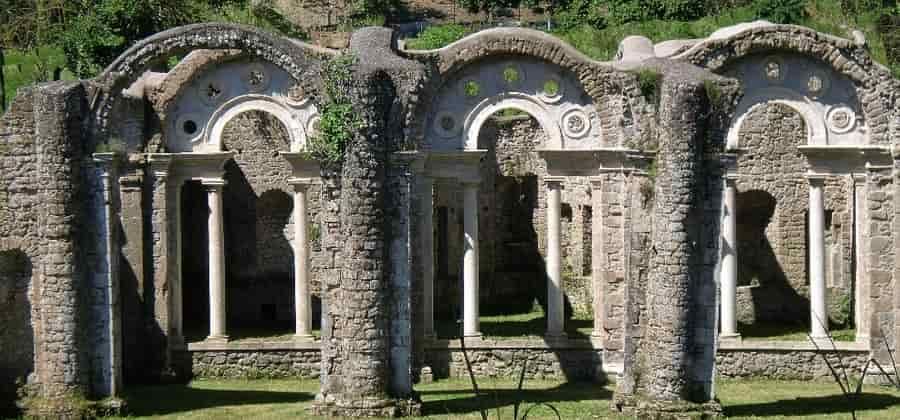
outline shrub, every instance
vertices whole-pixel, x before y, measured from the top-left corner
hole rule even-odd
[[[448,24],[428,27],[420,33],[418,37],[407,40],[406,45],[408,49],[427,50],[440,48],[450,44],[464,37],[473,31],[459,24]]]
[[[801,22],[806,16],[806,1],[802,0],[758,0],[753,4],[758,18],[765,19],[775,23],[786,24],[795,24]]]

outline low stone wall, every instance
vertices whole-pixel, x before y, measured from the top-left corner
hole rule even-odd
[[[466,346],[473,373],[480,378],[518,378],[526,360],[526,378],[580,381],[601,381],[614,380],[619,368],[603,362],[603,350],[588,340],[564,340],[556,343],[539,340],[520,340],[500,341],[478,340]],[[318,343],[307,343],[302,345],[244,344],[229,344],[213,347],[192,344],[190,349],[183,354],[190,359],[192,376],[196,378],[238,379],[277,378],[319,378],[321,357]],[[717,371],[719,378],[747,378],[758,377],[789,380],[830,380],[831,374],[820,355],[808,344],[762,342],[757,344],[745,342],[739,345],[723,344],[716,355]],[[457,343],[445,340],[436,340],[425,350],[425,364],[429,367],[434,378],[448,378],[469,377],[461,348]],[[858,377],[870,353],[855,343],[841,343],[839,353],[849,375]],[[837,357],[831,354],[832,363],[837,366]]]
[[[770,379],[809,380],[831,380],[832,375],[821,355],[808,345],[752,346],[745,345],[740,348],[720,348],[716,356],[717,373],[719,377],[736,378],[764,377]],[[854,345],[839,345],[839,351],[828,356],[833,366],[838,366],[840,360],[850,376],[859,376],[869,357],[869,351],[859,348]]]
[[[241,378],[251,379],[264,378],[318,378],[320,374],[320,350],[316,348],[309,349],[271,350],[223,350],[191,351],[192,373],[194,378],[226,378],[230,379]]]
[[[495,342],[485,341],[467,345],[468,357],[476,377],[519,378],[524,363],[526,370],[525,377],[529,379],[553,379],[606,381],[602,361],[602,349],[595,347],[587,340],[566,340],[559,343],[544,343],[540,341],[525,341]],[[462,349],[457,343],[452,344],[446,341],[438,341],[426,351],[426,363],[431,369],[435,378],[458,377],[467,377],[468,373]]]

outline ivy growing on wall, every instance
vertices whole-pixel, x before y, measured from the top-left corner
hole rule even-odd
[[[347,145],[351,140],[356,130],[360,128],[361,122],[359,117],[354,111],[351,99],[352,79],[353,67],[356,61],[356,56],[348,53],[340,55],[326,63],[323,70],[324,85],[326,96],[321,108],[320,120],[317,132],[311,137],[307,144],[307,151],[312,158],[327,166],[339,164],[342,160]]]

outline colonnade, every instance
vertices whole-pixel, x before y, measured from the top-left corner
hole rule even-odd
[[[809,185],[808,237],[810,318],[811,326],[810,335],[815,339],[828,338],[828,317],[826,301],[825,250],[825,229],[824,188],[825,176],[817,174],[806,175]],[[738,268],[737,207],[737,175],[733,173],[726,175],[723,195],[724,201],[721,233],[722,237],[722,255],[720,267],[721,305],[721,337],[725,339],[741,337],[737,329],[736,305]]]
[[[565,287],[562,275],[561,193],[565,177],[544,177],[547,194],[546,220],[547,232],[546,262],[547,288],[547,306],[546,311],[547,327],[545,335],[548,339],[565,338]],[[479,207],[478,198],[480,181],[467,179],[460,181],[463,194],[463,232],[462,275],[463,337],[480,337],[479,310]],[[434,245],[433,241],[434,179],[429,176],[419,176],[419,190],[420,238],[417,245],[421,246],[423,282],[423,322],[425,337],[435,337],[434,316]],[[602,283],[598,280],[602,273],[600,253],[602,248],[602,238],[600,226],[601,181],[592,179],[593,203],[597,205],[592,223],[592,278],[594,297],[594,326],[593,337],[599,337],[602,326],[601,309]]]

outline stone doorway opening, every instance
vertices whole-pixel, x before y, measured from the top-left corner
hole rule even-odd
[[[28,378],[34,371],[34,332],[32,322],[32,298],[31,285],[32,270],[31,261],[25,253],[19,250],[0,252],[0,416],[16,416],[15,404],[17,389],[28,382]]]

